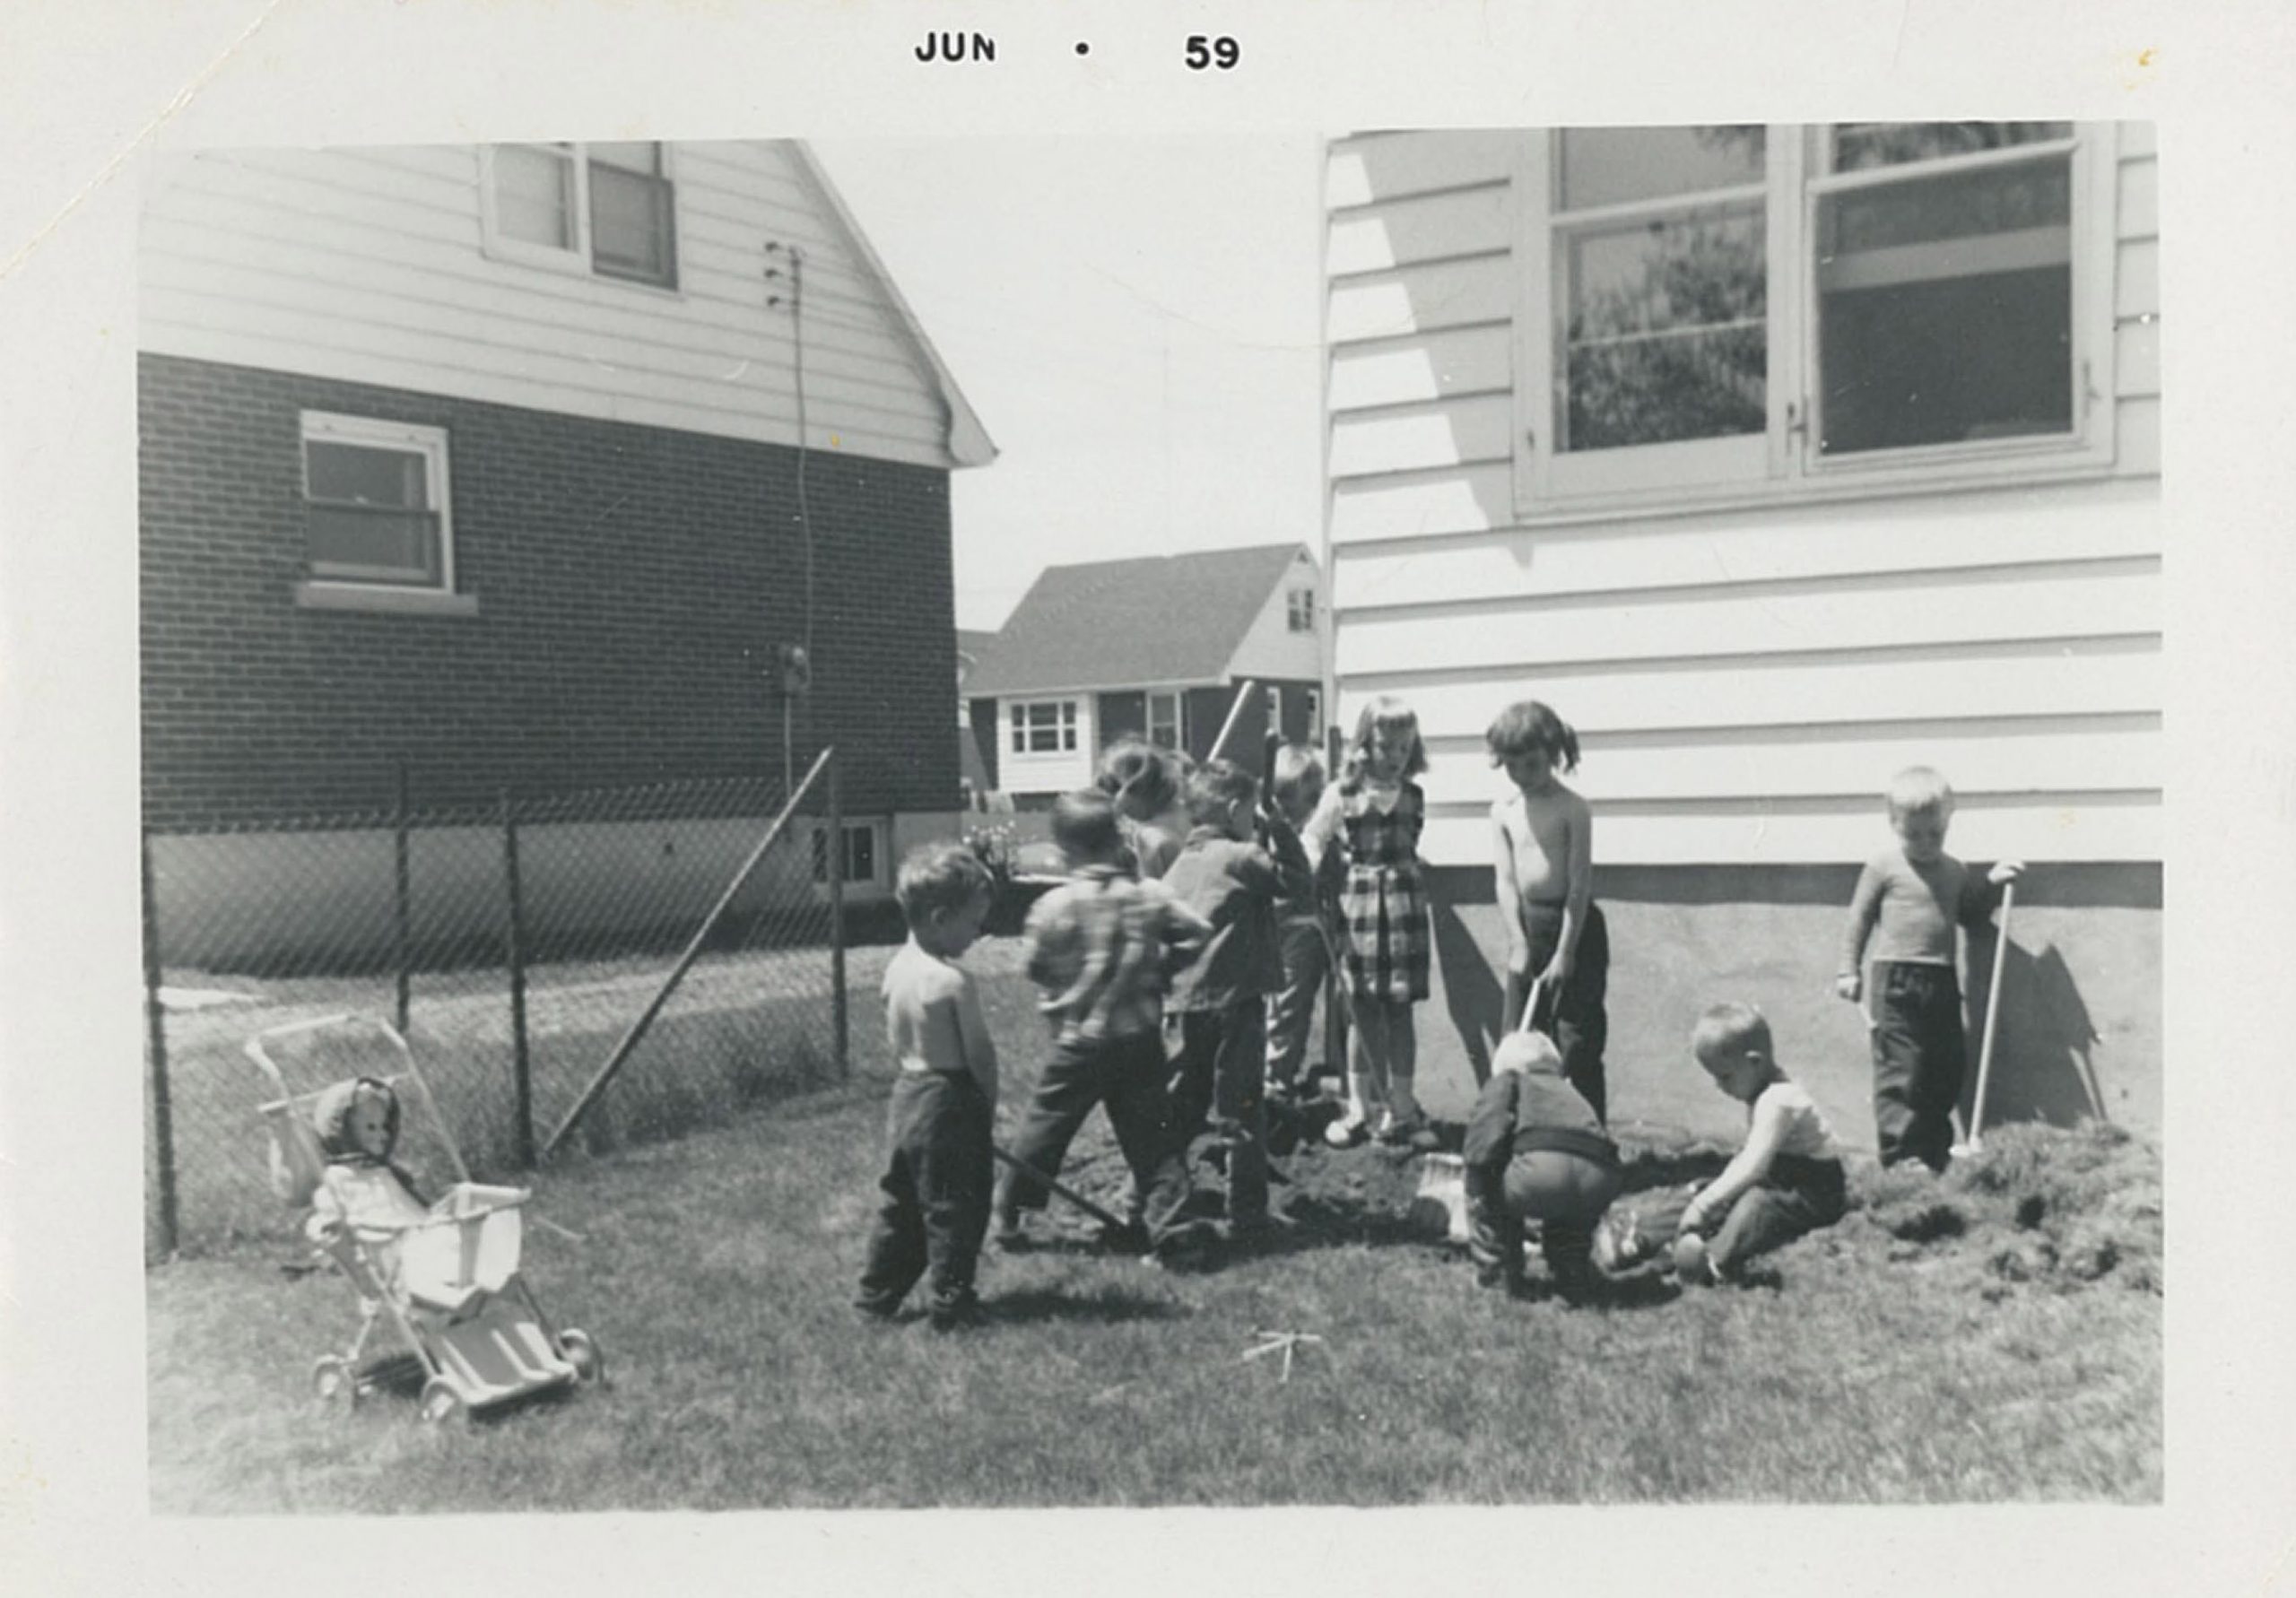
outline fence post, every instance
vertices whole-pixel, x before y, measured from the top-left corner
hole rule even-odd
[[[151,1059],[152,1116],[162,1256],[175,1255],[178,1246],[178,1219],[170,1079],[166,1047],[164,1007],[161,995],[162,968],[149,830],[146,827],[140,837],[143,954],[148,1038]]]
[[[831,967],[834,1057],[839,1081],[849,1076],[848,1041],[848,1012],[846,990],[844,907],[842,889],[845,860],[839,761],[832,749],[827,773],[827,803],[830,839],[827,854],[831,934]]]
[[[509,787],[504,786],[500,794],[505,857],[505,956],[509,973],[515,1103],[516,1153],[523,1169],[535,1165],[529,1048],[526,1017],[521,881],[515,803]]]
[[[408,1030],[410,1004],[410,959],[409,778],[407,761],[403,755],[397,760],[394,815],[395,856],[395,908],[396,1027],[403,1037]]]

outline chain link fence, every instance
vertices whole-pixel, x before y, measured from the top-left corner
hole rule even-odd
[[[511,1177],[552,1149],[590,1151],[674,1136],[751,1104],[839,1079],[846,1070],[846,905],[828,840],[840,836],[834,756],[826,751],[791,795],[770,779],[710,779],[503,800],[488,809],[411,806],[402,777],[396,801],[370,812],[148,832],[144,841],[148,1256],[285,1235],[291,1220],[271,1193],[260,1107],[270,1084],[243,1051],[257,1032],[341,1012],[383,1018],[404,1032],[464,1159],[478,1179]]]

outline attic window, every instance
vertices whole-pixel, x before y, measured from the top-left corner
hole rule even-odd
[[[484,241],[487,254],[499,258],[673,289],[677,285],[674,197],[666,145],[648,142],[508,144],[482,147]]]
[[[1287,595],[1287,621],[1289,632],[1296,633],[1312,633],[1316,629],[1315,591],[1311,586],[1291,589]]]

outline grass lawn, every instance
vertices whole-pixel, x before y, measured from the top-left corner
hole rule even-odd
[[[306,1396],[310,1360],[348,1337],[356,1303],[336,1278],[284,1274],[285,1233],[148,1272],[152,1498],[158,1513],[822,1507],[1733,1501],[2161,1500],[2161,1390],[2159,1164],[2152,1150],[2109,1132],[2005,1128],[1944,1179],[1862,1172],[1859,1209],[1839,1227],[1780,1253],[1763,1286],[1684,1294],[1648,1275],[1603,1309],[1479,1292],[1465,1264],[1405,1221],[1418,1168],[1377,1150],[1298,1154],[1279,1195],[1302,1224],[1277,1246],[1178,1276],[1092,1247],[1087,1222],[1057,1207],[1039,1249],[984,1262],[993,1325],[960,1337],[860,1324],[848,1307],[880,1161],[885,1067],[877,1032],[857,1004],[854,1082],[730,1115],[687,1137],[553,1166],[537,1178],[537,1210],[585,1241],[529,1229],[526,1275],[553,1319],[588,1329],[604,1349],[611,1382],[462,1429],[426,1429],[405,1396],[323,1408]],[[1007,1066],[1009,1126],[1038,1046],[1006,945],[976,954]],[[1107,1201],[1121,1174],[1096,1118],[1071,1166],[1075,1185]],[[1718,1163],[1716,1151],[1660,1144],[1631,1151],[1643,1180]],[[1318,1333],[1284,1379],[1280,1359],[1242,1359],[1262,1327]]]

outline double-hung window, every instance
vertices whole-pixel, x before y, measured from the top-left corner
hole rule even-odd
[[[307,575],[316,581],[452,593],[455,586],[446,432],[442,429],[307,411],[300,419]]]
[[[2110,416],[2093,401],[2110,392],[2111,129],[2062,122],[1572,128],[1527,137],[1517,185],[1523,295],[1518,326],[1516,497],[1526,514],[1567,514],[1607,503],[1774,497],[1928,480],[2098,468],[2110,463]]]
[[[1160,747],[1177,750],[1184,746],[1186,734],[1185,696],[1179,691],[1151,691],[1145,696],[1148,742]]]
[[[1010,713],[1010,744],[1012,752],[1018,755],[1041,754],[1074,751],[1077,746],[1077,702],[1072,699],[1013,703]]]
[[[1287,594],[1287,630],[1292,633],[1312,633],[1316,628],[1315,590],[1311,587],[1292,588]]]
[[[508,259],[673,289],[677,285],[675,207],[666,146],[656,142],[509,144],[483,147],[484,233],[488,253]]]

